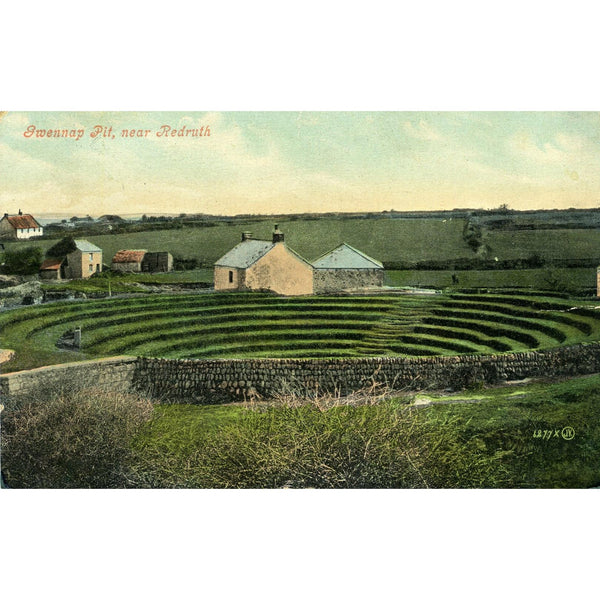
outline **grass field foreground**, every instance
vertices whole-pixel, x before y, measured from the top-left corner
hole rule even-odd
[[[600,374],[556,383],[542,382],[481,390],[453,395],[426,394],[427,405],[411,410],[412,402],[423,402],[424,394],[400,397],[369,406],[338,406],[326,409],[314,403],[303,406],[273,406],[261,409],[236,406],[203,407],[174,405],[156,407],[154,417],[135,441],[141,466],[150,484],[162,487],[430,487],[582,488],[600,485]]]

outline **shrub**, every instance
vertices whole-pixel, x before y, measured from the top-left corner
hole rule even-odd
[[[9,486],[17,488],[113,488],[128,486],[132,456],[131,442],[138,430],[151,416],[152,406],[149,401],[137,396],[108,392],[92,388],[83,390],[56,391],[46,399],[35,399],[19,407],[14,407],[3,414],[2,441],[2,466]]]
[[[322,396],[300,403],[288,402],[263,408],[252,407],[242,411],[236,420],[215,429],[194,430],[193,435],[180,430],[153,438],[151,427],[138,442],[140,460],[138,478],[146,485],[158,487],[237,488],[380,488],[481,487],[501,485],[504,475],[503,468],[495,459],[480,452],[475,443],[461,438],[454,422],[447,422],[443,428],[430,426],[424,413],[406,407],[395,400],[387,400],[374,404],[353,405],[329,404]]]

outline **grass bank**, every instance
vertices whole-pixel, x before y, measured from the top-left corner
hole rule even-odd
[[[135,440],[144,485],[162,487],[199,487],[264,488],[283,487],[349,488],[403,488],[584,488],[600,485],[600,375],[552,383],[540,383],[476,390],[455,395],[423,394],[393,398],[372,405],[327,407],[321,402],[302,405],[286,403],[265,408],[234,406],[205,407],[185,406],[158,406],[152,420]]]

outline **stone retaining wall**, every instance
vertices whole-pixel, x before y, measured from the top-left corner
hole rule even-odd
[[[138,362],[135,357],[122,356],[96,360],[53,365],[39,368],[0,375],[0,398],[16,398],[43,399],[48,392],[59,388],[87,388],[94,387],[119,392],[131,390],[135,370]]]
[[[24,396],[56,385],[77,383],[88,386],[99,386],[116,391],[141,391],[153,398],[190,403],[214,403],[260,397],[273,397],[291,390],[307,394],[328,391],[346,393],[379,384],[390,389],[458,389],[478,382],[489,383],[539,376],[568,376],[600,372],[600,342],[547,350],[497,355],[475,355],[450,357],[323,359],[242,359],[188,360],[121,357],[46,367],[34,370],[0,375],[0,394],[5,397]]]
[[[335,391],[343,394],[377,384],[393,389],[427,389],[462,388],[478,382],[489,383],[544,375],[567,376],[600,372],[600,342],[535,352],[512,353],[501,355],[476,355],[449,357],[399,358],[394,357],[343,359],[231,359],[210,360],[138,359],[133,383],[136,388],[159,398],[179,399],[188,402],[211,403],[259,396],[270,397],[293,389],[300,392]]]

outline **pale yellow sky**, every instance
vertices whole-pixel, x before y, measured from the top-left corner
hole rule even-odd
[[[600,116],[596,113],[526,112],[314,112],[110,113],[10,112],[0,120],[0,212],[14,213],[20,209],[36,214],[107,214],[202,212],[216,214],[404,210],[428,210],[459,207],[490,208],[506,203],[514,209],[596,207],[600,197]],[[122,134],[134,130],[134,137]]]

